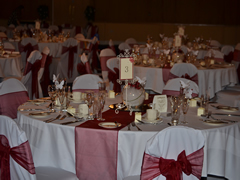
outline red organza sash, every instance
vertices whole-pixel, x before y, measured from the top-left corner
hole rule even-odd
[[[115,49],[114,45],[108,47],[111,49],[116,53],[116,49]]]
[[[236,50],[235,48],[233,55],[233,60],[236,61],[240,61],[240,50]]]
[[[42,60],[36,60],[34,64],[32,64],[29,62],[27,62],[26,67],[24,74],[25,77],[31,70],[32,72],[32,97],[30,98],[33,98],[34,93],[35,95],[36,96],[34,97],[39,98],[38,83],[38,71],[40,70],[42,62],[40,61]]]
[[[9,180],[11,179],[10,174],[10,156],[21,166],[29,172],[29,173],[34,174],[35,174],[35,169],[32,157],[31,150],[29,144],[29,142],[27,141],[18,146],[11,148],[9,144],[8,140],[4,135],[0,135],[0,149],[1,175],[1,180]]]
[[[74,53],[77,53],[77,48],[78,48],[77,46],[73,46],[67,47],[63,46],[62,49],[62,54],[67,53],[65,52],[69,52],[68,59],[68,77],[72,77],[73,71],[74,57]]]
[[[75,142],[76,174],[79,179],[85,179],[98,180],[96,179],[112,180],[117,179],[117,162],[118,140],[118,130],[124,127],[134,120],[134,116],[129,116],[129,112],[125,112],[121,111],[116,117],[115,110],[109,110],[103,113],[103,118],[106,118],[105,122],[114,122],[116,121],[122,124],[122,126],[114,129],[109,129],[98,126],[102,122],[96,120],[88,121],[82,124],[75,128]]]
[[[114,92],[118,93],[121,92],[121,86],[117,81],[118,78],[119,80],[119,70],[118,68],[114,68],[115,72],[113,72],[110,68],[108,75],[109,82],[110,80],[113,84],[113,88]]]
[[[231,62],[233,59],[233,52],[229,52],[229,54],[228,55],[224,55],[224,60],[229,63],[231,63]]]
[[[106,63],[108,59],[116,57],[117,56],[102,56],[101,58],[100,56],[101,70],[104,71],[109,71],[109,68],[107,67],[107,63]]]
[[[13,119],[17,118],[17,110],[20,105],[26,102],[29,100],[27,91],[20,91],[18,92],[9,93],[1,95],[0,96],[0,113],[1,115],[5,115],[12,118]]]
[[[165,159],[161,157],[160,158],[151,156],[151,155],[144,153],[142,169],[141,176],[141,180],[148,180],[152,179],[161,175],[165,176],[167,180],[182,180],[182,172],[189,176],[191,174],[195,176],[199,179],[201,179],[201,175],[203,163],[204,152],[202,146],[202,148],[194,152],[187,156],[186,157],[185,150],[183,150],[178,156],[177,161],[176,161],[172,159]]]
[[[186,72],[186,74],[181,76],[182,79],[183,78],[188,79],[196,83],[197,85],[198,83],[198,76],[197,72],[194,76],[190,77]],[[175,75],[170,72],[169,75],[169,79],[168,77],[169,81],[171,79],[179,78],[181,77],[179,77]]]
[[[24,46],[20,43],[19,44],[19,51],[22,52],[27,52],[26,57],[26,62],[27,60],[27,59],[32,51],[37,50],[38,50],[38,45],[37,44],[33,46],[31,45],[33,44],[29,43],[28,44]]]
[[[77,69],[78,73],[81,75],[87,74],[86,68],[84,64],[81,62],[79,64],[78,62]]]
[[[97,41],[92,47],[92,62],[91,66],[94,71],[94,69],[97,70],[98,68],[98,56],[97,55],[99,43]]]
[[[48,93],[47,88],[50,83],[51,83],[50,78],[50,74],[49,67],[52,62],[52,56],[48,56],[47,55],[46,60],[44,67],[44,73],[42,77],[41,84],[42,90],[44,94],[47,94]]]

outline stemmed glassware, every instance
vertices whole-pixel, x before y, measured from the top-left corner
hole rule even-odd
[[[58,89],[57,92],[58,97],[61,105],[60,113],[62,113],[62,111],[66,111],[66,109],[69,103],[68,100],[68,86],[63,86],[63,87],[62,89]],[[64,106],[65,103],[65,108]]]
[[[56,94],[56,86],[54,85],[49,85],[48,88],[48,93],[50,97],[52,102],[51,101],[51,105],[50,109],[53,113],[55,111],[53,107]]]
[[[171,115],[172,119],[171,121],[172,125],[176,126],[177,125],[178,125],[180,114],[180,107],[181,103],[179,97],[177,97],[171,96],[170,99],[171,111]]]
[[[98,116],[97,120],[102,121],[103,121],[106,119],[102,118],[102,110],[103,110],[106,98],[106,92],[104,91],[100,91],[98,97],[98,107],[99,105],[98,112]]]
[[[189,106],[189,102],[188,98],[184,98],[183,97],[181,106],[184,116],[184,120],[180,122],[182,123],[180,124],[188,124],[187,120],[186,122],[186,117],[185,117],[187,113]]]
[[[90,114],[90,109],[93,104],[94,100],[94,92],[92,91],[86,91],[85,94],[86,92],[86,97],[85,102],[87,103],[88,107],[88,115],[87,119],[90,120],[92,120],[92,118]]]

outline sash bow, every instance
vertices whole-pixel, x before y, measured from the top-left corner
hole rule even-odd
[[[114,70],[115,72],[111,71],[113,70],[109,70],[108,76],[109,82],[110,80],[113,84],[113,88],[114,92],[118,93],[121,92],[121,86],[117,81],[117,80],[119,77],[119,70],[118,68],[114,68]]]
[[[19,51],[22,52],[26,52],[27,53],[26,56],[26,62],[27,60],[27,59],[32,51],[37,50],[38,50],[38,45],[36,44],[37,45],[33,45],[30,43],[26,44],[25,46],[20,43],[19,46]]]
[[[191,174],[195,176],[199,179],[201,179],[201,175],[203,163],[203,158],[204,152],[202,146],[202,148],[194,152],[187,156],[186,157],[185,150],[183,150],[178,156],[177,161],[176,161],[172,159],[165,159],[161,157],[160,158],[151,156],[151,155],[145,153],[144,156],[141,175],[141,180],[149,180],[154,178],[162,174],[162,175],[166,177],[167,180],[181,180],[183,179],[182,174],[183,171],[188,176]]]
[[[1,179],[4,180],[9,180],[11,179],[10,174],[10,156],[20,165],[28,171],[29,173],[34,174],[35,174],[35,169],[34,165],[30,148],[29,143],[28,141],[25,142],[18,146],[11,148],[9,144],[8,140],[4,135],[0,135],[0,159],[1,175]]]
[[[65,52],[69,52],[68,59],[68,76],[69,78],[72,77],[73,71],[74,57],[74,53],[77,53],[77,46],[71,46],[67,47],[63,46],[62,49],[62,54],[67,53]]]

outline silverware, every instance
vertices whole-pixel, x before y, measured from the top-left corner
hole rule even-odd
[[[137,123],[133,122],[131,123],[133,127],[138,127],[136,128],[140,131],[143,131],[135,124]]]
[[[62,123],[60,124],[62,125],[66,125],[78,122],[80,121],[75,120],[77,121],[73,121]]]
[[[128,130],[130,131],[131,130],[130,127],[130,123],[128,126]]]
[[[234,123],[238,122],[238,121],[226,119],[219,119],[212,116],[210,116],[212,119],[220,121],[225,121],[230,123]]]
[[[61,117],[60,113],[57,117],[49,120],[44,121],[44,122],[49,123],[58,119]]]
[[[59,119],[62,120],[66,118],[66,115],[64,115]]]
[[[166,123],[170,126],[173,126],[169,123]]]
[[[231,114],[217,113],[212,113],[212,115],[218,115],[231,116],[240,116],[240,114]]]
[[[137,121],[143,124],[144,124],[146,123],[140,120],[136,119]]]

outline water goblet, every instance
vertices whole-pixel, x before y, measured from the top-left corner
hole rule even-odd
[[[189,100],[187,98],[183,98],[182,101],[181,107],[184,115],[184,120],[180,122],[182,123],[180,124],[188,124],[187,120],[186,122],[186,117],[185,117],[187,113],[189,106]]]
[[[92,118],[90,114],[90,108],[91,108],[94,101],[94,92],[92,91],[88,91],[84,92],[86,93],[85,103],[86,102],[88,106],[88,115],[87,119],[90,120],[92,120]]]
[[[100,91],[99,94],[98,98],[98,102],[99,108],[98,107],[99,112],[98,110],[98,116],[97,120],[102,121],[106,120],[103,118],[102,117],[102,110],[103,110],[106,98],[106,92],[104,91]]]
[[[56,86],[54,85],[49,85],[48,88],[48,93],[50,97],[52,102],[51,101],[51,105],[50,109],[53,113],[55,111],[53,107],[56,94]]]

